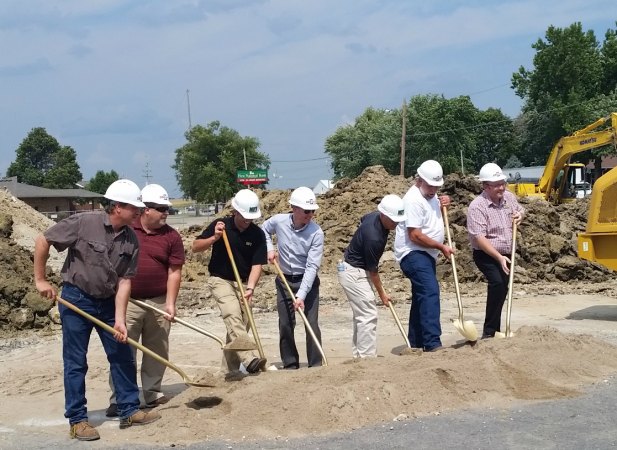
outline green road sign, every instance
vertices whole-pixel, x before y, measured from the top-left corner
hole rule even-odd
[[[260,184],[267,183],[268,179],[267,170],[260,170],[237,170],[237,181],[242,184],[246,185],[255,184]]]

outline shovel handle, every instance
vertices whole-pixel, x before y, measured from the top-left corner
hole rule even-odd
[[[511,334],[510,323],[511,325],[511,317],[512,301],[514,274],[515,263],[516,249],[516,243],[517,225],[516,221],[513,221],[512,234],[512,245],[511,260],[509,277],[508,286],[507,305],[506,322],[506,335],[508,338]]]
[[[127,337],[127,343],[132,346],[138,349],[144,353],[178,373],[182,377],[184,382],[187,384],[200,387],[211,386],[192,381],[184,371],[177,366],[141,344],[132,339]],[[56,297],[56,301],[92,322],[96,325],[115,336],[116,331],[114,328],[95,317],[82,310],[68,301],[60,297]]]
[[[452,267],[457,303],[459,311],[459,320],[462,324],[464,322],[462,301],[460,292],[460,288],[454,254],[450,254],[450,260]],[[450,228],[449,224],[447,207],[443,205],[442,210],[442,214],[446,231],[448,244],[452,249],[452,242]]]
[[[298,311],[303,321],[305,326],[309,333],[313,341],[317,347],[322,357],[322,361],[325,367],[328,365],[326,357],[322,347],[304,313],[301,308],[296,311]],[[295,297],[294,293],[283,274],[277,261],[274,259],[273,263],[277,271],[279,277],[286,287],[291,297],[292,301]]]
[[[207,336],[218,342],[222,349],[225,344],[222,339],[204,329],[187,322],[180,318],[174,316],[174,321],[180,324],[197,332]],[[130,298],[129,300],[133,303],[142,308],[148,309],[152,311],[162,315],[166,315],[166,312],[156,307],[145,302],[141,301],[137,299]]]
[[[391,301],[389,301],[388,304],[389,309],[396,323],[398,328],[404,339],[406,343],[407,347],[411,348],[411,346],[408,337],[403,328],[399,318],[393,306]]]
[[[257,330],[252,313],[252,309],[244,295],[245,293],[243,285],[235,262],[230,244],[225,229],[222,234],[224,242],[232,267],[243,305],[246,312],[253,335],[258,348],[258,352],[261,358],[265,359],[265,355]]]

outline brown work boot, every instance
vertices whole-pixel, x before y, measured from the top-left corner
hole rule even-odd
[[[134,425],[144,425],[152,423],[161,418],[161,416],[159,413],[152,411],[147,412],[139,410],[130,417],[121,419],[119,424],[120,429],[125,429]]]
[[[70,425],[70,437],[83,441],[89,441],[101,439],[97,430],[93,427],[86,421],[83,421],[75,424]]]

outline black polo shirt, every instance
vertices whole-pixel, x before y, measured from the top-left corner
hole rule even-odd
[[[253,265],[262,265],[267,264],[267,250],[265,236],[262,230],[252,222],[245,231],[241,232],[235,225],[233,216],[229,216],[224,218],[214,220],[196,239],[206,239],[214,236],[215,224],[220,221],[225,222],[225,228],[237,269],[241,279],[244,283],[247,280]],[[236,281],[231,263],[226,250],[223,238],[221,238],[212,245],[212,253],[208,268],[210,275],[215,276],[230,281]]]
[[[374,273],[378,271],[379,261],[384,252],[388,237],[389,231],[381,223],[379,211],[375,211],[362,217],[360,226],[355,232],[349,245],[344,253],[345,261],[353,267],[360,268]]]

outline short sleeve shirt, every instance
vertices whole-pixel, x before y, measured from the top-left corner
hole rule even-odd
[[[162,296],[167,293],[167,283],[169,266],[180,266],[184,264],[185,258],[184,248],[180,234],[173,228],[166,224],[160,228],[149,233],[144,230],[139,218],[132,225],[139,242],[140,249],[137,272],[131,283],[131,297],[139,299]]]
[[[360,225],[354,234],[351,241],[344,254],[345,261],[353,267],[360,268],[374,273],[378,271],[379,261],[386,247],[389,232],[382,224],[380,218],[380,214],[377,210],[362,217]]]
[[[61,272],[63,281],[74,285],[93,297],[98,298],[108,298],[115,295],[119,278],[131,278],[136,274],[139,249],[139,244],[136,236],[131,227],[125,226],[115,233],[108,216],[104,211],[94,211],[75,214],[55,224],[44,233],[45,239],[60,252],[68,248],[68,254]]]
[[[263,265],[267,263],[267,255],[265,235],[261,229],[252,222],[245,231],[240,231],[235,225],[233,216],[229,216],[222,219],[218,219],[211,222],[208,226],[196,239],[206,239],[214,236],[215,223],[222,220],[225,224],[225,228],[232,252],[241,280],[246,281],[253,265]],[[212,245],[212,253],[208,268],[211,275],[230,281],[235,281],[235,276],[233,270],[223,239],[220,239]]]

